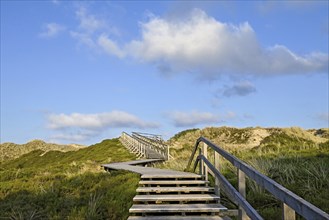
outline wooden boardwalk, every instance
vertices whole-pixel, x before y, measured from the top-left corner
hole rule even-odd
[[[231,219],[227,216],[234,216],[242,220],[250,219],[263,220],[263,218],[246,199],[246,177],[255,182],[260,188],[261,186],[282,203],[282,219],[287,220],[291,220],[296,219],[296,213],[307,219],[329,220],[329,214],[308,202],[247,164],[205,138],[201,137],[197,140],[188,163],[187,169],[189,171],[194,160],[193,171],[194,173],[199,166],[199,174],[147,167],[149,163],[161,162],[170,158],[169,147],[164,144],[160,136],[133,132],[133,136],[123,132],[120,140],[127,149],[136,154],[137,158],[147,158],[149,159],[117,163],[106,164],[102,165],[106,171],[115,170],[126,170],[141,174],[141,178],[139,186],[136,190],[136,195],[133,200],[133,205],[129,210],[130,215],[129,220],[135,220],[140,219],[144,220],[177,219]],[[237,168],[237,173],[238,185],[237,189],[230,183],[220,171],[220,166],[219,162],[220,158],[228,161]],[[220,204],[220,193],[224,193],[233,203],[237,205],[238,209],[230,210]],[[213,175],[214,181],[214,187],[209,187],[208,175]],[[208,148],[213,151],[213,161],[208,156]],[[199,152],[198,156],[195,155]]]
[[[168,178],[200,178],[201,176],[197,174],[193,173],[176,171],[167,169],[162,169],[150,167],[143,167],[146,165],[152,163],[158,162],[162,162],[164,160],[162,159],[147,159],[143,160],[140,160],[124,162],[107,164],[103,164],[102,166],[105,170],[109,171],[110,170],[125,170],[140,174],[142,178],[159,178],[163,177]],[[142,166],[139,165],[144,165]]]
[[[144,159],[146,160],[141,160],[117,163],[106,164],[102,165],[106,171],[115,170],[125,170],[141,174],[141,181],[139,182],[139,186],[136,190],[136,195],[133,199],[134,204],[129,211],[130,215],[129,220],[135,220],[139,219],[143,220],[162,219],[215,219],[220,220],[229,218],[225,216],[228,209],[219,203],[220,196],[215,195],[215,189],[208,186],[209,181],[205,181],[202,176],[194,173],[177,171],[166,169],[161,169],[150,167],[145,167],[148,163],[160,162],[164,159]]]

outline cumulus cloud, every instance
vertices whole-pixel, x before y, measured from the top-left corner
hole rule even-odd
[[[108,30],[108,26],[106,22],[104,20],[97,16],[89,13],[85,7],[79,7],[75,13],[79,24],[75,30],[71,30],[70,33],[71,37],[75,39],[81,44],[93,49],[98,49],[97,36]],[[104,50],[106,47],[106,45],[104,45]],[[113,53],[117,56],[118,54]]]
[[[90,129],[90,130],[111,128],[122,128],[126,127],[143,128],[154,128],[159,126],[156,123],[146,122],[131,114],[121,111],[113,111],[109,112],[94,114],[89,114],[73,113],[68,115],[66,114],[52,114],[48,116],[48,127],[51,129],[77,128]]]
[[[70,34],[72,38],[76,39],[79,43],[80,44],[88,46],[90,48],[96,48],[96,44],[93,39],[91,35],[87,33],[75,31],[70,31]]]
[[[65,26],[59,25],[61,24],[53,23],[48,23],[43,26],[43,30],[39,35],[39,37],[46,38],[51,38],[56,36],[60,33],[66,30]]]
[[[328,68],[328,54],[315,51],[305,54],[298,54],[292,51],[288,47],[278,44],[265,47],[261,45],[257,38],[257,34],[248,22],[237,24],[227,23],[219,21],[199,9],[195,9],[183,16],[174,17],[158,17],[154,15],[150,15],[147,21],[139,23],[141,36],[125,43],[115,37],[121,36],[115,27],[110,27],[109,23],[100,16],[91,14],[85,8],[81,7],[75,12],[79,23],[76,29],[70,31],[71,36],[80,43],[98,51],[103,51],[108,54],[122,59],[131,58],[141,62],[154,64],[161,73],[166,75],[186,72],[194,74],[200,79],[211,80],[216,79],[220,76],[234,74],[247,76],[266,76],[292,74],[326,73]]]
[[[106,36],[106,35],[102,34],[98,39],[98,45],[104,49],[108,54],[111,54],[116,56],[120,58],[123,58],[125,56],[125,52],[119,48],[117,44]]]
[[[222,94],[227,97],[236,96],[246,96],[252,93],[255,93],[256,91],[256,90],[255,86],[248,81],[245,81],[237,83],[230,87],[225,88],[225,89]]]
[[[97,136],[110,129],[125,128],[139,128],[137,129],[156,128],[160,126],[157,123],[147,122],[141,119],[136,116],[126,112],[120,111],[113,111],[109,112],[100,113],[92,114],[83,114],[79,113],[65,114],[49,114],[47,118],[47,128],[56,131],[51,137],[52,140],[55,140],[77,142],[85,141]]]
[[[101,19],[98,18],[94,15],[87,13],[87,12],[86,8],[82,7],[81,7],[76,11],[76,15],[80,23],[79,25],[79,29],[92,33],[105,27],[106,27],[106,23]]]
[[[214,114],[209,112],[201,112],[197,111],[187,112],[174,111],[176,112],[171,112],[168,114],[168,118],[172,120],[174,126],[179,127],[191,127],[204,124],[214,124],[221,123],[228,119],[231,119],[235,117],[235,114],[232,112],[230,112],[225,115]]]
[[[200,77],[212,79],[222,74],[229,74],[234,73],[238,74],[259,75],[296,74],[302,74],[314,72],[326,72],[328,67],[328,55],[320,52],[313,52],[309,54],[300,55],[293,52],[283,45],[276,45],[266,48],[262,47],[257,39],[256,33],[247,21],[238,25],[221,22],[212,17],[208,16],[203,10],[195,9],[186,18],[172,19],[167,19],[153,16],[146,22],[140,24],[141,30],[141,39],[137,39],[120,46],[115,41],[104,35],[99,39],[99,45],[108,53],[121,58],[130,56],[140,61],[152,63],[158,65],[159,69],[169,70],[177,72],[193,72],[199,74]]]

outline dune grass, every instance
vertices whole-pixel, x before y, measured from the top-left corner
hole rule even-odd
[[[121,161],[134,160],[135,156],[129,153],[116,138],[111,140],[106,140],[98,144],[73,152],[44,152],[39,150],[31,152],[17,159],[9,161],[1,165],[0,174],[0,217],[8,219],[126,219],[128,216],[128,210],[132,204],[132,198],[134,197],[139,179],[139,175],[127,172],[119,171],[114,171],[110,173],[103,171],[100,167],[101,163]]]
[[[16,159],[1,163],[0,172],[0,218],[11,219],[126,219],[139,181],[139,175],[127,172],[119,171],[105,172],[101,169],[100,164],[113,162],[135,160],[135,156],[129,153],[121,144],[118,139],[111,139],[73,152],[61,152],[55,151],[45,152],[41,150],[37,150],[24,155]],[[250,141],[253,137],[251,132],[248,128],[243,130],[222,128],[218,130],[212,128],[203,130],[193,129],[179,133],[170,141],[177,144],[170,152],[174,159],[157,166],[179,170],[184,170],[197,137],[205,134],[211,140],[221,140],[217,137],[222,136],[228,140],[224,148],[233,154],[292,191],[323,210],[329,213],[329,141],[317,142],[318,138],[304,136],[305,132],[298,129],[290,129],[286,130],[274,129],[270,131],[270,135],[262,139],[257,147],[249,148],[239,148],[238,145]],[[247,199],[260,213],[266,219],[281,219],[281,204],[252,181],[247,179]],[[230,163],[221,159],[221,171],[233,185],[237,186],[236,169]],[[222,194],[221,203],[230,208],[235,208],[235,205]],[[326,137],[327,132],[320,135]],[[208,158],[212,157],[211,150]]]
[[[269,136],[265,137],[258,146],[251,149],[239,148],[238,145],[249,138],[250,130],[246,129],[228,129],[225,135],[232,139],[238,138],[235,142],[236,146],[231,148],[225,147],[223,148],[252,166],[262,173],[268,176],[311,203],[328,213],[329,213],[329,141],[323,142],[316,142],[316,137],[313,139],[303,136],[304,132],[299,129],[292,129],[272,129]],[[281,219],[281,203],[251,180],[247,179],[247,199],[259,212],[265,219]],[[191,154],[194,143],[185,142],[186,138],[183,136],[188,134],[189,140],[194,131],[188,131],[179,133],[179,137],[171,141],[176,141],[181,142],[183,147],[172,149],[171,153],[174,159],[163,164],[161,167],[180,170],[184,170]],[[232,184],[237,188],[237,169],[227,161],[222,158],[220,163],[221,165],[221,171]],[[222,198],[222,203],[229,208],[235,208],[235,206],[223,193]],[[212,127],[210,134],[210,140],[213,135],[218,136],[223,135],[223,128],[217,130]],[[208,155],[211,161],[213,157],[212,151],[208,150]]]

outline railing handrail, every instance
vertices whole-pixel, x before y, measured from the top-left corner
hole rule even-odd
[[[268,177],[262,174],[258,171],[249,165],[224,150],[213,143],[205,137],[201,137],[197,139],[197,140],[188,163],[187,168],[188,170],[197,150],[199,143],[202,142],[211,148],[233,164],[237,168],[245,173],[249,178],[253,180],[259,185],[264,188],[268,191],[275,197],[286,204],[298,213],[298,214],[307,219],[329,219],[329,215],[325,212],[292,192]],[[242,206],[244,204],[238,204]],[[204,162],[208,165],[206,161]]]
[[[159,139],[153,139],[146,136],[141,135],[143,134],[147,134],[145,133],[132,132],[132,135],[129,134],[123,131],[122,133],[122,137],[126,136],[130,139],[136,141],[141,144],[141,149],[134,150],[135,153],[137,151],[140,155],[145,157],[148,155],[145,153],[151,150],[155,152],[152,153],[155,153],[159,157],[164,159],[167,160],[169,159],[169,148],[163,141],[159,141]],[[159,136],[161,135],[156,135]]]
[[[150,139],[162,141],[163,143],[162,135],[153,134],[149,133],[137,132],[132,132],[132,134],[136,134],[141,135],[145,137],[147,136],[151,138]],[[152,138],[153,137],[155,138]]]
[[[142,133],[132,132],[132,135],[133,137],[136,136],[147,140],[144,140],[151,144],[157,144],[162,146],[160,147],[166,148],[167,146],[163,141],[159,141],[155,139],[150,138],[146,136],[143,136]]]
[[[143,139],[139,136],[131,136],[134,138],[138,141],[141,142],[149,147],[162,157],[164,156],[162,155],[160,155],[161,154],[157,151],[165,152],[165,149],[161,148],[159,148],[150,142],[147,141]]]
[[[200,159],[204,161],[213,173],[223,184],[224,181],[224,184],[222,185],[225,190],[224,190],[228,195],[229,193],[229,197],[242,207],[250,218],[254,220],[263,220],[263,219],[258,213],[242,195],[232,186],[229,182],[211,163],[207,158],[202,155],[200,155]]]
[[[124,134],[132,138],[133,137],[129,134],[123,131],[122,134]]]

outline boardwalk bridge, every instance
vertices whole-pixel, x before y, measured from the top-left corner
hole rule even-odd
[[[246,177],[253,181],[258,185],[266,190],[282,203],[282,219],[287,220],[291,220],[296,219],[296,213],[305,219],[314,220],[320,220],[324,219],[329,220],[329,215],[325,212],[303,199],[268,177],[262,174],[244,162],[227,152],[204,137],[197,139],[189,160],[186,170],[191,172],[183,172],[149,167],[145,167],[148,163],[160,162],[170,159],[169,148],[159,135],[141,133],[133,132],[131,136],[127,133],[123,132],[120,138],[122,144],[141,159],[129,162],[106,164],[102,165],[106,171],[120,169],[127,170],[141,174],[141,178],[138,189],[136,190],[137,194],[133,199],[134,205],[129,209],[130,215],[129,220],[135,220],[139,219],[143,220],[186,219],[192,220],[193,219],[231,219],[231,217],[241,219],[254,219],[259,220],[263,218],[247,200],[246,195]],[[238,184],[237,189],[225,178],[221,172],[219,160],[224,159],[230,162],[237,169]],[[231,201],[237,205],[238,209],[228,209],[221,204],[221,194],[225,194]],[[213,177],[214,182],[210,187],[209,174]]]

